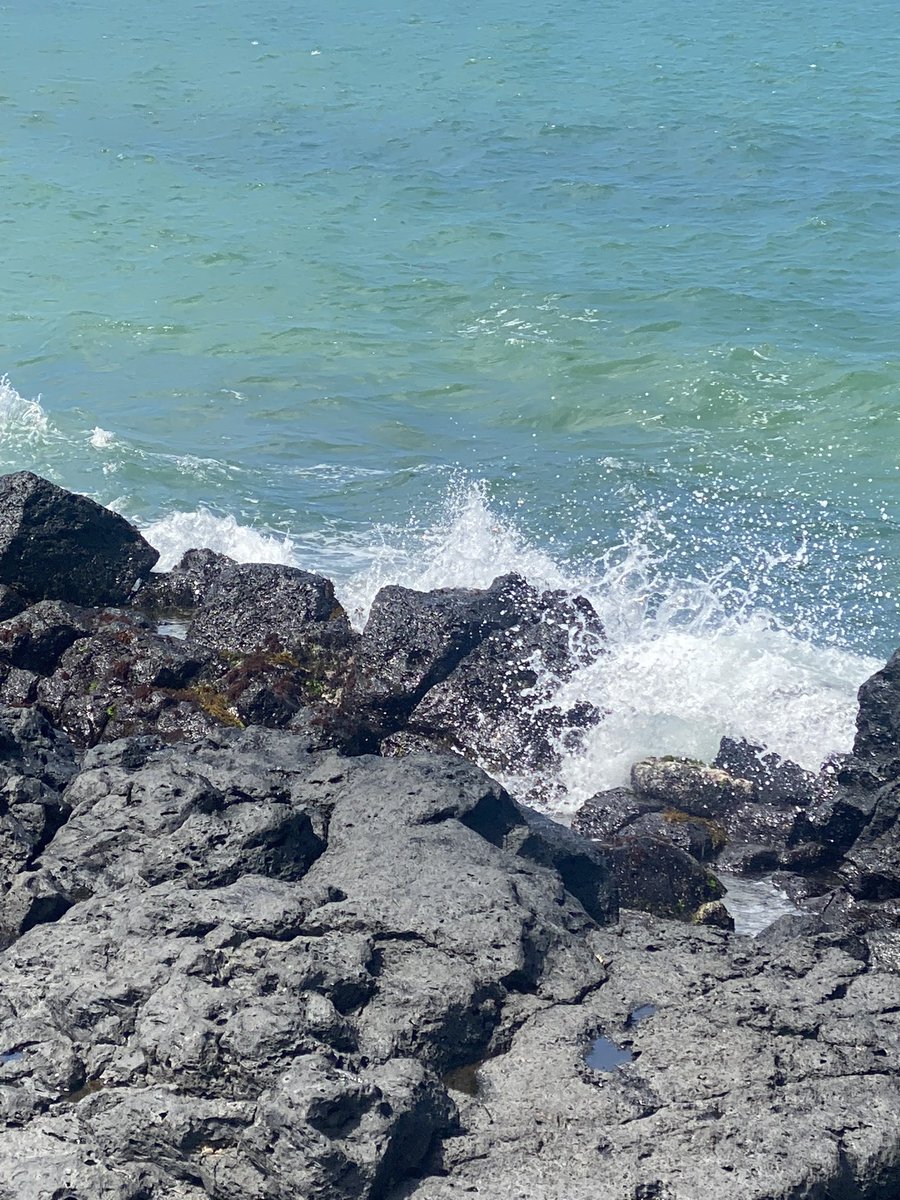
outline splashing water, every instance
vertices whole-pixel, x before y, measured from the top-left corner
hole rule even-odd
[[[588,567],[558,562],[531,542],[515,522],[492,506],[484,483],[458,483],[428,525],[418,530],[381,526],[367,532],[364,544],[345,547],[344,564],[362,560],[366,566],[342,578],[334,572],[338,596],[357,628],[363,628],[377,590],[389,582],[420,590],[442,587],[487,587],[495,577],[516,570],[538,589],[556,589],[589,598],[607,630],[607,651],[564,683],[550,677],[538,680],[534,694],[565,710],[587,701],[605,714],[600,724],[573,742],[563,730],[558,743],[562,766],[554,780],[510,776],[501,780],[515,795],[552,795],[547,805],[559,815],[570,813],[594,792],[626,783],[632,763],[648,755],[681,754],[704,759],[714,757],[721,736],[746,737],[815,771],[829,755],[848,750],[852,744],[858,687],[881,663],[837,646],[819,646],[807,635],[805,619],[793,627],[763,603],[775,572],[804,568],[808,551],[803,542],[784,552],[753,547],[751,560],[734,556],[707,576],[687,577],[672,570],[663,547],[671,537],[657,512],[642,513],[629,536]],[[142,530],[161,555],[159,570],[171,567],[188,547],[205,545],[242,561],[266,561],[317,569],[324,549],[295,538],[242,525],[232,517],[201,511],[172,513]],[[324,551],[338,563],[341,554],[327,546]]]
[[[585,700],[607,714],[575,750],[560,742],[562,799],[556,794],[551,807],[569,813],[596,791],[625,784],[632,764],[646,755],[681,754],[707,759],[714,756],[721,736],[746,737],[813,770],[831,754],[848,750],[852,744],[857,688],[881,664],[838,647],[820,647],[775,617],[762,603],[768,574],[792,565],[803,567],[807,550],[803,544],[786,552],[757,551],[751,571],[735,557],[707,578],[681,578],[667,574],[665,554],[650,547],[660,519],[653,512],[644,515],[627,541],[605,553],[594,569],[562,566],[530,543],[514,522],[492,510],[482,483],[454,490],[445,515],[416,537],[382,529],[371,566],[338,589],[357,624],[362,624],[377,589],[388,581],[421,590],[444,586],[486,587],[496,575],[518,570],[538,589],[557,588],[589,599],[601,617],[608,635],[608,651],[561,685],[555,680],[540,680],[536,689],[565,710]],[[535,795],[535,780],[511,778],[502,781],[517,794]],[[753,587],[742,582],[749,573]]]
[[[50,430],[48,419],[38,400],[27,400],[20,396],[10,383],[8,376],[4,375],[0,377],[0,448],[20,445],[45,437]]]
[[[283,538],[242,525],[232,516],[218,516],[206,509],[192,512],[175,512],[141,529],[145,537],[161,554],[156,570],[169,570],[176,564],[187,549],[204,547],[229,556],[241,562],[262,562],[293,565],[298,565],[294,545],[289,537]]]

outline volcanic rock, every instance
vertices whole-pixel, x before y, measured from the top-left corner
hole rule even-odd
[[[0,477],[0,581],[28,601],[51,599],[87,606],[126,603],[137,582],[148,575],[159,555],[125,519],[84,496],[73,494],[28,471]]]

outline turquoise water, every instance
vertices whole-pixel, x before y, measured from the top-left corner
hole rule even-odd
[[[688,741],[711,724],[752,731],[779,702],[779,728],[762,733],[794,750],[825,696],[845,716],[826,719],[808,757],[847,742],[854,688],[897,637],[900,230],[896,194],[900,115],[895,9],[875,0],[850,8],[833,0],[665,5],[656,0],[523,6],[507,0],[384,9],[345,0],[309,12],[284,0],[122,6],[104,0],[0,4],[5,63],[0,90],[0,157],[5,187],[0,315],[0,467],[30,467],[116,506],[153,533],[168,557],[201,538],[245,557],[277,557],[331,573],[362,620],[376,582],[475,583],[510,564],[594,595],[621,650],[651,655],[632,675],[655,694],[679,657],[671,638],[692,637],[674,693],[706,689],[688,729],[671,700],[665,713],[631,695],[654,737]],[[734,702],[736,675],[757,689],[756,701]],[[729,664],[716,684],[704,663]]]

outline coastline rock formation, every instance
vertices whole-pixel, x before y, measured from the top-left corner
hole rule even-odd
[[[19,579],[0,594],[0,1200],[448,1200],[464,1195],[521,1200],[892,1200],[900,1191],[900,836],[900,673],[894,660],[863,688],[855,751],[816,777],[744,743],[724,742],[713,766],[671,759],[636,764],[630,787],[595,797],[569,830],[516,801],[466,756],[503,767],[553,765],[561,743],[603,715],[557,708],[538,680],[564,680],[603,650],[603,632],[588,602],[536,590],[510,575],[483,591],[383,589],[363,634],[353,633],[327,579],[287,567],[245,565],[199,549],[131,594],[155,552],[141,556],[115,520],[100,548],[103,578],[121,580],[117,601],[52,579],[39,596]],[[747,872],[777,869],[802,910],[752,939],[723,930],[716,862]],[[21,494],[51,495],[58,527],[75,530],[88,501],[17,478],[0,482],[0,530],[15,528]],[[159,633],[160,619],[183,622],[185,639]]]

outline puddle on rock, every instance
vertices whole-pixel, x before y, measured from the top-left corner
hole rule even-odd
[[[442,1082],[447,1089],[471,1096],[478,1096],[481,1089],[478,1073],[486,1060],[479,1061],[456,1068],[443,1076]]]
[[[633,1061],[634,1056],[631,1051],[620,1047],[610,1039],[604,1036],[599,1036],[594,1040],[590,1049],[585,1055],[585,1064],[593,1069],[606,1072],[611,1072],[621,1065]]]
[[[585,1054],[584,1060],[587,1066],[595,1070],[611,1072],[620,1066],[633,1061],[635,1056],[631,1050],[620,1047],[610,1037],[599,1036],[594,1039],[590,1048]],[[647,1003],[636,1006],[629,1012],[625,1021],[625,1029],[631,1029],[657,1012],[657,1006],[651,1003]]]
[[[61,1097],[62,1101],[65,1103],[75,1104],[95,1093],[103,1089],[104,1085],[100,1078],[95,1078],[87,1081],[79,1088]]]
[[[625,1024],[627,1029],[632,1028],[644,1020],[654,1015],[657,1011],[657,1006],[651,1003],[646,1003],[636,1007],[629,1013]]]
[[[0,1054],[0,1065],[22,1061],[24,1058],[24,1051],[12,1051],[6,1053]]]
[[[180,640],[186,640],[188,629],[188,622],[181,620],[170,619],[158,622],[156,631],[158,635],[170,637]]]

